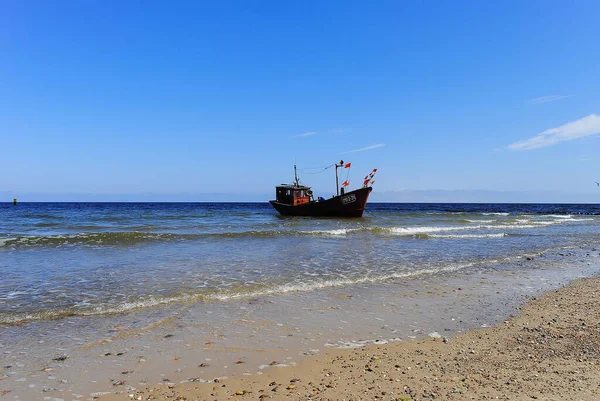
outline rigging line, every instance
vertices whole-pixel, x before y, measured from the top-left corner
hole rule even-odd
[[[320,173],[334,166],[333,164],[328,166],[322,167],[316,167],[301,169],[299,169],[297,170],[306,174],[315,174]],[[321,169],[320,171],[312,172],[306,170],[314,170],[317,169]]]
[[[298,168],[299,171],[320,170],[323,171],[326,169],[322,167],[316,167],[314,168],[302,168],[304,169]]]
[[[332,164],[330,165],[314,167],[306,167],[303,169],[326,169],[334,166],[336,164]]]

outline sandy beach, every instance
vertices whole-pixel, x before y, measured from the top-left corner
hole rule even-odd
[[[98,396],[102,401],[121,400],[220,400],[228,399],[359,400],[375,399],[384,400],[479,400],[486,399],[517,400],[597,400],[600,396],[600,314],[597,309],[600,302],[600,278],[595,277],[575,281],[562,288],[532,299],[516,312],[515,316],[495,327],[472,330],[449,338],[436,336],[416,341],[400,342],[354,349],[335,349],[318,356],[309,357],[296,366],[276,367],[281,361],[272,361],[273,366],[265,369],[263,375],[244,375],[202,383],[195,382],[173,383],[166,377],[163,384],[130,391],[118,390],[113,394]]]

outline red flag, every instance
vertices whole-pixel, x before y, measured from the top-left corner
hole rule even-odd
[[[377,168],[374,168],[373,170],[373,174],[375,172],[377,172]]]
[[[344,181],[342,185],[345,186],[349,186],[349,181]]]
[[[365,179],[367,180],[364,180],[363,185],[365,186],[369,183],[369,179]]]
[[[348,163],[344,165],[344,168],[350,168],[351,167],[351,163]]]

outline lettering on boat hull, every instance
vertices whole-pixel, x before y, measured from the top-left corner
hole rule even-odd
[[[347,204],[352,203],[356,201],[356,198],[355,194],[352,194],[341,198],[342,204]]]

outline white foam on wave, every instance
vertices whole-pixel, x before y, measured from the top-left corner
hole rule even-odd
[[[339,229],[325,230],[305,231],[300,233],[304,234],[334,236],[344,236],[354,232],[366,231],[369,232],[380,232],[384,233],[405,235],[422,234],[432,232],[449,231],[475,229],[480,226],[464,226],[432,227],[422,226],[424,227],[415,226],[413,227],[371,227],[352,229]]]
[[[301,233],[313,235],[321,235],[340,236],[344,236],[351,232],[359,230],[357,229],[333,229],[331,230],[323,230],[305,231],[301,231]]]
[[[535,228],[569,222],[593,221],[593,218],[571,218],[570,215],[566,216],[558,216],[550,215],[558,218],[555,220],[545,220],[515,219],[514,221],[504,222],[497,220],[484,220],[468,219],[467,221],[471,223],[479,223],[474,225],[440,226],[418,226],[396,227],[369,227],[359,228],[306,231],[301,233],[313,235],[345,236],[355,232],[377,232],[398,235],[412,235],[469,230],[503,230],[507,229],[512,230],[518,229]],[[483,213],[491,215],[501,215],[505,216],[510,213]],[[480,238],[480,236],[474,236],[471,238]],[[500,234],[493,234],[499,237]],[[497,222],[499,224],[492,224]]]
[[[5,238],[0,239],[0,247],[5,246],[18,245],[16,244],[26,243],[26,242],[36,238],[37,237],[31,236],[21,236],[17,237]]]
[[[555,220],[553,221],[530,221],[530,224],[541,226],[547,226],[561,223],[565,220]]]
[[[574,218],[568,217],[552,216],[558,218],[554,220],[523,220],[532,224],[540,226],[545,226],[570,222],[576,222],[593,221],[596,219],[590,218]],[[516,221],[521,221],[520,219]]]
[[[248,293],[247,292],[228,294],[217,294],[208,296],[206,298],[221,301],[232,299],[251,297],[256,297],[274,294],[280,294],[292,292],[309,292],[322,289],[359,284],[380,282],[398,278],[404,278],[436,273],[456,271],[473,266],[475,262],[458,265],[441,267],[437,268],[424,269],[408,272],[386,274],[382,275],[366,276],[350,279],[343,279],[327,280],[318,282],[302,283],[293,283],[283,284],[272,288],[268,288]]]
[[[513,230],[527,228],[537,228],[540,226],[532,223],[525,224],[519,223],[512,223],[510,224],[485,224],[461,226],[425,227],[394,227],[382,230],[393,234],[408,235],[426,234],[440,232],[447,232],[471,230]]]
[[[513,221],[509,221],[504,223],[505,224],[509,224],[517,226],[532,226],[530,225],[544,226],[558,224],[564,222],[568,220],[541,220],[521,219],[514,219]]]
[[[39,246],[48,245],[57,247],[81,244],[88,245],[117,244],[124,241],[136,240],[165,239],[171,238],[174,234],[169,234],[145,232],[134,231],[126,232],[108,232],[86,232],[71,234],[63,234],[43,236],[29,235],[25,235],[9,238],[4,238],[0,239],[0,246]]]
[[[455,231],[462,230],[476,229],[481,226],[432,226],[434,227],[424,226],[420,227],[416,226],[414,227],[393,227],[382,230],[394,234],[405,234],[403,235],[412,234],[425,234],[435,232]]]
[[[108,314],[121,313],[137,309],[152,307],[177,302],[184,302],[204,298],[200,295],[185,294],[171,297],[151,297],[148,299],[142,301],[130,302],[126,302],[109,308],[103,307],[96,307],[89,311],[82,312],[81,315],[91,315]]]
[[[405,236],[415,236],[421,234],[426,234],[444,232],[449,232],[473,230],[512,230],[530,228],[537,228],[544,226],[558,223],[564,221],[549,221],[533,222],[525,219],[521,219],[515,222],[500,224],[480,224],[468,225],[446,226],[418,226],[396,227],[369,227],[353,229],[337,229],[318,231],[314,231],[302,232],[305,234],[335,236],[345,236],[354,232],[370,232],[387,234]],[[486,221],[477,221],[481,223]]]
[[[28,293],[24,291],[15,290],[15,291],[10,292],[4,296],[0,297],[1,300],[9,300],[17,298],[20,295],[25,295]]]
[[[195,294],[184,294],[179,296],[167,297],[152,297],[146,300],[133,302],[126,302],[113,306],[108,307],[104,306],[98,306],[88,309],[75,310],[63,309],[27,312],[12,314],[0,314],[0,324],[12,324],[27,321],[34,321],[52,319],[69,316],[91,316],[113,314],[123,313],[138,309],[147,308],[178,302],[183,302],[204,299],[205,295]]]
[[[499,229],[497,230],[503,229],[507,229],[511,230],[527,228],[537,228],[541,227],[539,225],[529,224],[521,224],[518,223],[514,224],[510,224],[488,225],[484,225],[479,227],[479,228],[484,229],[488,229],[492,230]]]
[[[437,238],[458,239],[463,239],[486,238],[502,238],[508,235],[505,233],[498,233],[494,234],[439,234],[432,234],[427,237],[433,238]]]

